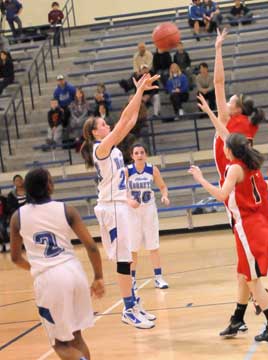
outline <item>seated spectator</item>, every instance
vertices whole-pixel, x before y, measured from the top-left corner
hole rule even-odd
[[[194,79],[193,72],[191,66],[191,60],[189,55],[187,51],[184,50],[184,47],[182,42],[179,42],[177,46],[177,50],[174,55],[173,60],[173,62],[177,64],[180,68],[183,73],[187,76],[189,84],[189,88],[191,91],[194,87]]]
[[[195,37],[197,41],[200,41],[200,36],[199,38],[200,32],[200,27],[205,27],[204,16],[204,9],[201,3],[201,0],[192,0],[192,4],[190,5],[188,10],[189,24],[192,29],[193,27],[193,32]]]
[[[217,30],[218,27],[219,29],[223,19],[223,18],[220,12],[220,10],[216,3],[217,2],[215,2],[211,0],[203,0],[202,7],[203,5],[204,13],[204,21],[206,26],[206,30],[210,33]]]
[[[171,56],[169,52],[163,52],[158,49],[156,49],[156,51],[153,55],[153,73],[158,74],[162,77],[160,79],[164,87],[165,87],[169,76],[169,68],[172,62],[172,60]]]
[[[7,206],[9,217],[9,219],[16,210],[20,207],[26,204],[26,194],[24,186],[24,180],[22,176],[18,174],[13,177],[13,179],[14,189],[8,193],[7,200]]]
[[[19,1],[15,0],[5,0],[4,3],[5,12],[6,18],[12,32],[14,38],[17,37],[21,36],[22,32],[22,23],[19,17],[22,11],[22,5]],[[16,29],[14,24],[16,23],[18,27],[16,31]]]
[[[227,17],[229,21],[231,26],[237,26],[239,23],[240,21],[243,25],[247,24],[251,24],[253,15],[249,8],[245,5],[239,0],[235,0],[235,3],[233,7],[231,8],[230,13]]]
[[[47,135],[47,144],[51,145],[60,144],[62,143],[63,132],[63,128],[62,125],[64,117],[64,113],[63,109],[60,108],[57,100],[53,98],[50,102],[50,109],[48,112],[48,126],[49,124]]]
[[[99,84],[98,85],[94,97],[96,105],[95,112],[101,102],[103,104],[104,103],[107,109],[110,110],[111,110],[112,106],[111,96],[110,95],[106,90],[105,84],[101,83]]]
[[[174,120],[178,120],[180,116],[183,116],[184,114],[182,107],[182,103],[188,101],[189,95],[189,88],[187,76],[183,74],[180,68],[176,63],[172,63],[170,67],[169,78],[166,85],[167,92],[170,94],[170,99],[174,109],[175,115],[175,116]]]
[[[109,110],[105,104],[104,102],[100,102],[95,110],[94,116],[100,117],[106,121],[110,126],[111,124],[112,126],[113,122],[109,114]]]
[[[207,63],[204,62],[199,65],[199,73],[196,78],[196,83],[198,94],[202,94],[209,103],[210,109],[215,110],[216,109],[215,94],[214,84],[213,79],[213,75],[210,74],[209,71]]]
[[[140,71],[140,67],[142,64],[146,64],[149,68],[151,71],[152,65],[153,56],[150,51],[146,49],[146,44],[142,42],[138,44],[138,51],[134,54],[133,59],[133,73],[130,78],[126,80],[122,79],[119,83],[120,86],[127,92],[135,88],[132,78],[138,75],[139,71]]]
[[[6,87],[14,82],[14,70],[13,61],[11,55],[6,51],[2,50],[0,53],[0,95]]]
[[[54,92],[54,98],[59,101],[58,102],[59,106],[64,110],[64,118],[62,122],[63,128],[67,129],[69,125],[69,121],[70,115],[69,105],[74,101],[76,92],[76,88],[72,85],[65,81],[65,77],[61,74],[57,76],[57,86]],[[67,130],[65,135],[67,136]]]
[[[7,230],[8,224],[8,214],[7,201],[6,197],[1,194],[1,188],[0,190],[0,252],[2,252],[9,251],[10,247],[9,242],[9,238]]]
[[[93,114],[93,111],[91,111],[90,106],[88,102],[85,98],[85,94],[81,88],[77,88],[75,97],[74,101],[70,104],[70,124],[69,135],[71,139],[72,137],[76,141],[80,139],[82,133],[82,129],[85,121],[86,121],[89,116]]]
[[[48,21],[52,28],[54,33],[53,38],[53,45],[59,47],[61,42],[61,35],[62,21],[64,17],[64,15],[62,11],[60,9],[59,3],[57,2],[53,2],[51,6],[52,10],[48,13]]]

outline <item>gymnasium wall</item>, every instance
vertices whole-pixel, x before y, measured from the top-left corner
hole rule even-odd
[[[77,25],[86,25],[94,22],[94,17],[115,14],[131,12],[136,12],[155,9],[188,5],[191,0],[156,0],[152,1],[136,0],[96,0],[98,1],[90,0],[73,0],[75,6]],[[47,17],[52,1],[48,0],[20,0],[23,5],[24,9],[21,16],[24,26],[29,26],[47,23]],[[251,2],[267,2],[263,0],[247,0],[247,5]],[[62,7],[64,5],[66,0],[58,0],[58,1]],[[225,2],[223,1],[217,0],[219,4]],[[8,25],[5,22],[4,26],[8,29]]]

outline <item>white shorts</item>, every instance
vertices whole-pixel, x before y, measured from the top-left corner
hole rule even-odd
[[[139,251],[142,246],[147,250],[154,250],[159,248],[159,224],[157,210],[155,204],[140,206],[136,209],[132,208],[130,209],[131,213],[131,233],[133,234],[132,245],[132,251],[135,252]]]
[[[124,202],[112,202],[110,203],[99,203],[94,209],[97,218],[100,226],[100,230],[102,242],[104,248],[109,259],[118,262],[132,262],[131,248],[131,244],[130,221],[130,210],[128,204]]]
[[[65,262],[57,266],[50,268],[36,277],[34,280],[34,286],[36,301],[41,318],[52,346],[55,346],[55,339],[62,341],[70,341],[74,339],[73,333],[80,330],[94,326],[94,318],[91,301],[88,280],[80,263],[76,258]]]

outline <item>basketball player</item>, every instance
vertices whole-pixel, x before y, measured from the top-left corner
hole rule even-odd
[[[222,52],[222,44],[227,35],[226,29],[224,29],[221,34],[219,29],[215,45],[216,51],[214,73],[214,81],[217,107],[219,120],[225,125],[230,133],[234,132],[238,132],[245,135],[249,140],[252,143],[255,136],[258,130],[259,123],[264,120],[264,112],[260,109],[255,107],[253,100],[249,97],[242,94],[236,94],[231,97],[228,102],[226,101],[225,88],[225,79]],[[250,293],[244,277],[238,274],[238,294],[237,305],[233,316],[232,317],[232,324],[243,322],[243,325],[236,331],[247,331],[247,326],[244,322],[244,316],[247,306]],[[220,185],[222,185],[224,181],[224,174],[226,166],[229,162],[223,150],[224,144],[220,136],[219,137],[216,132],[214,143],[214,156],[220,179]],[[234,331],[228,327],[220,333],[220,336],[230,336]],[[231,215],[226,208],[231,224],[232,220]]]
[[[131,224],[132,228],[131,232],[134,234],[132,246],[132,257],[133,261],[131,266],[132,283],[135,291],[137,289],[136,282],[137,253],[144,244],[145,249],[150,251],[151,261],[153,266],[155,278],[155,287],[162,289],[168,288],[168,283],[163,279],[159,251],[159,224],[153,189],[152,188],[154,182],[160,190],[162,196],[160,201],[167,206],[171,203],[168,198],[168,189],[157,167],[145,162],[147,159],[147,152],[144,146],[140,144],[134,144],[131,149],[131,156],[134,162],[126,168],[126,173],[129,196],[129,204],[131,207]]]
[[[30,271],[34,279],[35,298],[38,310],[52,346],[60,358],[64,360],[90,360],[90,355],[88,347],[82,337],[81,332],[84,328],[92,327],[94,320],[87,279],[80,263],[76,257],[71,242],[73,231],[83,243],[94,271],[94,280],[91,286],[91,294],[102,298],[104,291],[101,258],[97,247],[87,230],[75,208],[67,206],[61,202],[52,201],[50,197],[53,191],[53,185],[51,177],[47,170],[41,168],[32,170],[25,177],[25,188],[28,203],[16,211],[11,218],[11,259],[17,266]],[[28,260],[22,255],[22,241],[25,247]]]
[[[236,133],[229,133],[228,129],[219,121],[210,109],[204,98],[200,95],[199,99],[201,103],[200,107],[203,111],[207,112],[216,128],[217,132],[225,143],[224,148],[224,153],[229,162],[226,167],[225,178],[221,188],[213,186],[205,180],[199,168],[194,166],[189,171],[200,184],[213,196],[219,201],[224,201],[235,221],[234,222],[233,230],[235,235],[238,260],[237,272],[240,278],[244,278],[245,284],[248,288],[247,296],[250,290],[263,311],[268,322],[268,295],[263,286],[260,277],[267,276],[268,268],[268,221],[267,217],[268,195],[267,185],[259,168],[264,160],[261,154],[252,148],[248,140],[244,135]],[[234,315],[228,328],[228,332],[225,336],[235,336],[239,328],[245,324],[242,320],[234,319]],[[255,337],[255,341],[268,341],[268,324],[263,333]]]
[[[159,79],[159,74],[152,77],[146,73],[138,82],[134,81],[137,90],[134,96],[122,113],[120,118],[112,132],[104,119],[98,117],[94,118],[89,118],[84,125],[83,134],[85,141],[82,146],[81,152],[87,166],[95,166],[98,177],[98,204],[94,209],[100,226],[101,236],[103,245],[109,259],[115,261],[117,265],[118,282],[125,307],[122,314],[122,321],[135,327],[140,328],[152,328],[154,324],[153,320],[155,316],[144,311],[136,300],[132,286],[130,264],[132,261],[131,250],[130,217],[129,213],[130,211],[127,201],[126,178],[123,157],[121,151],[116,147],[124,138],[134,126],[137,120],[138,114],[144,91],[158,88],[151,83]]]

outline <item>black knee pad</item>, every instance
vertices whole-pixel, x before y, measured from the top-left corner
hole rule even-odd
[[[131,267],[130,263],[126,262],[117,262],[117,273],[126,275],[130,275],[131,273]]]

